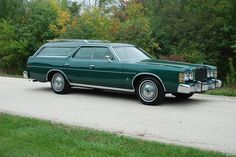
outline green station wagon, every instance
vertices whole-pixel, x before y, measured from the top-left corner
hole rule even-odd
[[[45,82],[50,81],[53,92],[60,94],[68,93],[71,87],[75,86],[126,92],[134,92],[142,103],[148,105],[155,105],[160,104],[167,93],[170,93],[178,98],[182,98],[185,99],[190,97],[195,93],[199,93],[221,87],[222,83],[221,81],[217,79],[217,68],[214,66],[199,64],[193,64],[178,62],[159,60],[153,58],[143,50],[133,45],[120,43],[111,43],[107,41],[99,40],[81,40],[62,39],[60,40],[54,40],[50,41],[39,48],[34,55],[29,57],[26,67],[26,71],[23,72],[24,77],[34,81]]]

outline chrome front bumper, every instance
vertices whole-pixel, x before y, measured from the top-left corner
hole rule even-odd
[[[198,93],[203,92],[217,88],[220,88],[222,85],[222,81],[217,79],[212,79],[212,80],[205,82],[200,82],[193,84],[179,84],[177,91],[179,93]]]

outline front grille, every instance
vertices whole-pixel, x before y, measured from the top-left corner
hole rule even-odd
[[[207,69],[203,67],[195,69],[195,81],[206,81],[207,79]]]

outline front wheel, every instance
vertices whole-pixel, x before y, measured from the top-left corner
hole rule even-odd
[[[172,95],[173,95],[178,99],[187,99],[191,97],[192,95],[193,97],[193,93],[188,94],[180,93],[172,93]]]
[[[62,74],[58,72],[59,73],[55,73],[52,78],[51,82],[51,86],[54,92],[58,94],[63,94],[68,93],[70,89],[70,85],[63,75]]]
[[[165,93],[162,85],[157,79],[150,77],[146,77],[142,79],[141,79],[138,84],[136,88],[136,94],[139,99],[143,104],[148,105],[157,105],[161,103],[165,95]]]

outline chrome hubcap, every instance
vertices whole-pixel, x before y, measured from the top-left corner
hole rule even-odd
[[[143,81],[139,87],[139,92],[140,96],[143,100],[147,102],[151,102],[151,101],[155,100],[158,94],[158,90],[156,85],[153,81],[149,80],[144,80],[146,81]]]
[[[63,76],[61,74],[57,74],[53,77],[52,82],[52,83],[54,90],[59,91],[61,91],[64,87],[65,82]]]

